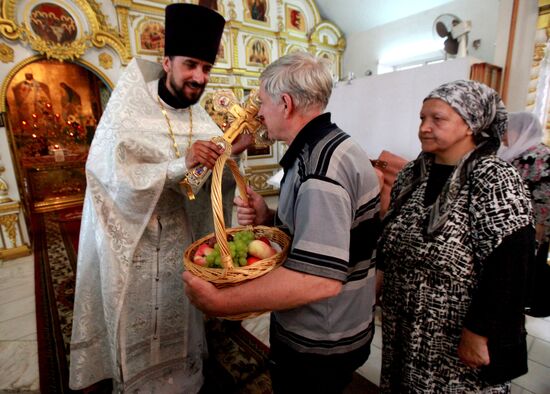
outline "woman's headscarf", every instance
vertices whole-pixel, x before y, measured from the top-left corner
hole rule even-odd
[[[541,143],[543,135],[542,127],[539,120],[533,113],[527,112],[515,112],[509,114],[509,121],[507,133],[508,143],[508,147],[503,146],[499,149],[498,154],[499,157],[509,162],[520,156],[528,149]]]
[[[424,100],[433,99],[440,99],[452,107],[461,117],[473,132],[476,148],[462,158],[432,207],[427,230],[429,235],[441,227],[446,221],[454,200],[461,189],[468,179],[471,172],[481,157],[488,155],[495,154],[499,147],[501,139],[507,126],[507,113],[500,97],[496,91],[484,84],[475,81],[457,80],[442,85],[430,92]],[[434,159],[434,154],[422,152],[415,161],[411,178],[396,199],[393,209],[388,212],[386,219],[395,215],[419,184],[427,179],[430,167]]]

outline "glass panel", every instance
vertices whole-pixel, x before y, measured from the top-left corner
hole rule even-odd
[[[20,172],[24,180],[27,201],[31,207],[57,205],[64,199],[75,201],[75,197],[83,196],[85,188],[84,166],[97,123],[101,116],[105,102],[109,95],[109,90],[101,80],[91,72],[77,64],[47,60],[41,60],[25,66],[13,77],[7,90],[8,116]]]

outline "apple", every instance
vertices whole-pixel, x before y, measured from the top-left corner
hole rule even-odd
[[[202,266],[206,265],[206,256],[207,256],[215,250],[207,244],[209,243],[202,243],[197,250],[194,255],[193,261],[194,263]]]
[[[262,259],[270,257],[276,254],[276,250],[262,241],[258,239],[251,241],[248,246],[248,255]]]
[[[269,246],[271,246],[270,240],[267,237],[264,236],[260,237],[257,239],[265,243]]]
[[[247,258],[247,265],[250,265],[255,263],[256,262],[261,260],[260,258],[252,256],[251,256]]]

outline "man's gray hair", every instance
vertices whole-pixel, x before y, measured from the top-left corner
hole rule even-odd
[[[283,94],[287,94],[291,96],[298,111],[303,111],[313,106],[320,106],[322,111],[327,106],[332,90],[332,78],[329,61],[324,58],[317,58],[312,54],[305,52],[293,52],[278,59],[269,65],[262,73],[260,77],[260,81],[264,86],[265,91],[275,103],[279,103]]]

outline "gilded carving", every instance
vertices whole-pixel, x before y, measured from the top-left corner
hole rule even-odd
[[[544,57],[545,52],[547,44],[545,43],[536,43],[535,46],[535,51],[533,59],[533,61],[538,62],[540,62]]]
[[[120,7],[116,10],[119,14],[122,34],[115,28],[108,25],[106,16],[101,12],[101,7],[99,3],[93,0],[73,0],[74,5],[84,14],[87,26],[76,26],[81,31],[86,31],[90,34],[84,34],[74,41],[68,40],[47,40],[32,32],[25,21],[21,26],[14,22],[19,19],[16,14],[16,0],[5,0],[1,9],[0,24],[0,35],[12,40],[20,39],[21,41],[29,43],[32,49],[50,58],[61,60],[73,60],[81,57],[84,52],[92,45],[99,48],[109,44],[119,55],[123,65],[128,64],[132,57],[128,36],[127,18],[123,17],[127,14],[127,9]]]
[[[209,78],[210,83],[217,84],[228,84],[231,82],[229,78],[225,77],[219,77],[213,76]]]
[[[48,58],[56,59],[61,61],[78,59],[84,54],[88,46],[87,42],[89,38],[86,36],[68,43],[55,43],[51,41],[47,41],[36,35],[31,33],[29,29],[25,24],[22,29],[24,33],[22,37],[22,41],[27,41],[33,50],[43,54]]]
[[[13,199],[9,198],[8,193],[9,187],[6,181],[1,177],[0,178],[0,204],[12,201],[12,200]],[[2,174],[5,170],[4,165],[3,167],[2,163],[0,158],[0,174]]]
[[[3,43],[0,43],[0,60],[4,63],[8,63],[13,62],[14,58],[14,53],[13,49],[9,46]]]
[[[0,18],[0,34],[1,34],[5,37],[11,40],[15,40],[19,38],[21,34],[20,30],[14,22],[8,19]]]
[[[236,20],[237,18],[237,14],[235,10],[235,5],[233,1],[232,0],[228,2],[229,12],[229,19],[232,20]]]
[[[8,215],[0,216],[0,226],[4,227],[9,238],[12,244],[12,248],[16,246],[17,239],[16,236],[16,228],[15,224],[17,223],[17,215],[15,214],[10,214]]]
[[[117,12],[119,21],[121,25],[120,28],[120,36],[126,48],[130,48],[129,28],[128,23],[128,17],[129,13],[128,10],[128,6],[117,6]]]
[[[0,177],[0,204],[12,201],[12,200],[8,195],[8,185],[6,181]]]
[[[113,59],[111,55],[105,52],[103,52],[98,55],[98,61],[101,66],[105,69],[111,69],[113,65]]]

